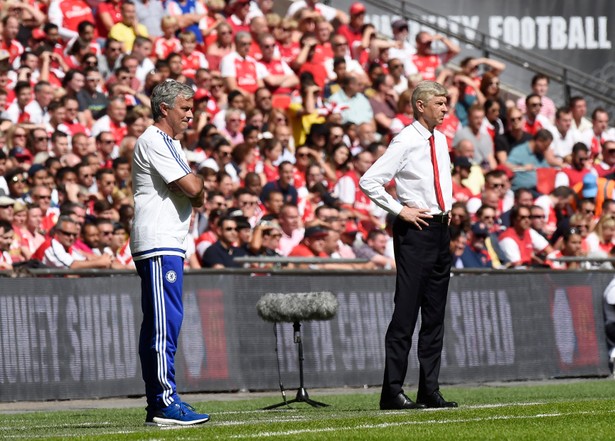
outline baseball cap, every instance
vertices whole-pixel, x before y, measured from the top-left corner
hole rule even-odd
[[[13,157],[19,161],[19,162],[26,161],[32,161],[33,157],[32,153],[28,150],[20,146],[12,148],[9,152],[9,157]]]
[[[38,41],[46,39],[47,36],[43,30],[36,28],[34,30],[33,28],[31,35],[33,40]]]
[[[43,164],[37,163],[38,164],[34,164],[28,169],[28,173],[29,177],[33,177],[37,172],[46,168]]]
[[[469,169],[473,166],[472,165],[470,161],[467,157],[460,156],[455,158],[454,162],[454,166],[457,167],[465,168]]]
[[[506,175],[509,180],[512,180],[515,175],[513,171],[508,167],[502,164],[496,167],[495,170],[503,171]]]
[[[405,28],[406,29],[408,29],[408,24],[406,20],[402,19],[397,19],[391,23],[391,28],[396,32],[401,30]]]
[[[583,181],[582,196],[585,198],[592,198],[596,197],[598,191],[597,180],[597,176],[592,173],[588,173],[583,177]]]
[[[349,11],[350,15],[358,15],[366,12],[366,8],[364,4],[358,2],[354,2],[350,7]]]
[[[15,203],[15,199],[5,195],[0,195],[0,207],[2,207],[13,206]]]
[[[304,237],[307,238],[315,238],[324,237],[328,235],[328,230],[325,229],[319,226],[312,226],[314,227],[309,227],[305,229]]]
[[[472,232],[475,236],[486,237],[489,235],[489,230],[485,224],[481,222],[477,222],[472,225],[471,230]]]
[[[194,98],[193,98],[195,102],[200,101],[204,99],[209,99],[209,95],[207,91],[204,89],[199,88],[195,93]]]
[[[358,228],[356,223],[352,220],[348,220],[345,225],[345,229],[343,233],[346,234],[353,235],[357,233],[358,233]]]

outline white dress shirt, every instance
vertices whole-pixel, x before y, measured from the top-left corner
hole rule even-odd
[[[433,135],[422,125],[417,120],[400,132],[391,142],[385,153],[378,159],[362,177],[358,183],[367,196],[379,206],[390,213],[396,215],[400,213],[404,205],[411,207],[428,209],[431,214],[437,214],[450,211],[453,202],[450,160],[447,141],[445,135],[435,129],[434,132],[440,185],[445,204],[444,211],[439,207],[436,195],[430,145],[429,138]],[[386,192],[385,186],[394,178],[399,202]]]

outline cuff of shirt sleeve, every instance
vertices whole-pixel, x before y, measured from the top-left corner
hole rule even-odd
[[[404,206],[400,203],[396,201],[394,202],[393,202],[390,208],[392,215],[393,213],[396,217],[402,211],[403,207]]]

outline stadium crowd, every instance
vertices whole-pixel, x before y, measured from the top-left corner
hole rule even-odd
[[[585,263],[561,263],[553,259],[563,256],[609,256],[615,243],[615,132],[604,109],[596,107],[589,115],[582,95],[557,105],[548,96],[549,78],[535,74],[526,96],[515,102],[504,99],[499,78],[507,66],[491,58],[457,58],[461,48],[443,35],[421,32],[410,42],[408,24],[403,20],[392,21],[393,39],[383,38],[365,19],[365,5],[355,2],[346,13],[312,0],[293,1],[284,17],[273,12],[273,0],[113,0],[85,2],[81,0],[10,0],[2,3],[0,60],[0,269],[9,270],[22,263],[64,268],[133,268],[128,241],[132,218],[131,161],[135,141],[152,122],[149,97],[154,86],[170,77],[195,89],[193,125],[181,138],[189,163],[205,180],[207,191],[205,207],[194,210],[185,263],[190,268],[239,266],[234,256],[315,256],[332,258],[323,268],[394,268],[390,219],[359,190],[358,179],[385,150],[391,138],[413,121],[412,90],[420,80],[437,80],[449,90],[449,113],[439,129],[446,135],[452,160],[455,204],[451,212],[452,252],[455,268],[490,268],[548,266],[556,269],[582,267]],[[335,258],[365,258],[368,263],[335,263]],[[395,195],[393,182],[387,189]]]

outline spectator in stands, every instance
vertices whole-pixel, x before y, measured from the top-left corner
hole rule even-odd
[[[250,254],[255,256],[278,257],[281,255],[275,250],[279,247],[279,242],[282,236],[281,228],[277,222],[273,220],[261,220],[256,226],[253,231],[252,238],[249,247]],[[264,265],[258,265],[261,267]]]
[[[541,105],[539,112],[550,124],[554,121],[556,114],[556,108],[554,103],[547,95],[550,81],[548,76],[540,73],[534,75],[531,82],[532,93],[528,97],[532,95],[537,96],[540,100]],[[526,111],[526,106],[529,107],[527,98],[520,97],[517,102],[517,106],[522,112]]]
[[[400,43],[399,45],[388,49],[389,65],[389,70],[392,75],[393,73],[393,59],[396,59],[400,63],[402,68],[398,70],[404,74],[401,78],[406,79],[405,83],[408,84],[407,77],[418,73],[418,70],[412,61],[412,57],[416,51],[414,46],[408,41],[409,29],[407,20],[402,19],[397,19],[391,23],[391,27],[393,34],[393,40]],[[398,89],[398,93],[403,92]]]
[[[14,219],[14,206],[16,201],[12,198],[1,193],[0,194],[0,220],[3,220],[12,223]]]
[[[121,42],[124,44],[124,49],[126,53],[131,53],[136,37],[140,36],[144,37],[148,37],[149,35],[146,27],[137,21],[136,6],[131,0],[125,0],[121,6],[121,13],[122,19],[111,28],[109,32],[109,37]]]
[[[284,161],[278,166],[279,176],[277,180],[268,182],[263,188],[260,197],[262,201],[267,200],[269,191],[276,190],[281,192],[284,196],[284,203],[289,204],[296,205],[298,201],[298,195],[296,187],[293,184],[293,166],[290,162]]]
[[[493,170],[497,165],[494,154],[493,140],[491,136],[481,131],[481,126],[483,122],[485,115],[483,108],[479,105],[470,107],[468,119],[468,126],[458,130],[455,136],[454,144],[456,145],[462,140],[466,139],[471,140],[475,148],[474,158],[475,162],[479,164],[486,170]]]
[[[325,239],[328,235],[330,229],[319,226],[312,226],[305,229],[304,237],[302,241],[292,249],[288,256],[291,257],[328,257],[325,252]]]
[[[553,231],[550,232],[546,231],[547,223],[547,219],[544,208],[539,205],[532,205],[530,208],[530,224],[532,229],[548,240],[550,237]]]
[[[274,216],[278,217],[284,204],[284,195],[281,191],[277,190],[272,190],[268,192],[268,196],[263,202],[265,209],[265,214]]]
[[[280,211],[279,222],[282,232],[282,238],[280,239],[279,250],[280,254],[287,257],[291,251],[303,238],[304,234],[304,230],[301,226],[301,220],[297,206],[290,204],[285,204]]]
[[[342,23],[348,23],[348,16],[344,12],[333,7],[322,3],[317,0],[299,0],[290,4],[287,14],[288,17],[295,16],[297,12],[307,8],[309,11],[314,12],[323,17],[328,21],[336,20]]]
[[[371,229],[367,235],[366,242],[354,250],[357,258],[367,259],[376,266],[374,268],[387,269],[396,269],[395,261],[393,258],[385,256],[385,251],[389,237],[385,231],[378,229]]]
[[[541,109],[543,104],[539,95],[533,93],[528,95],[525,99],[526,106],[524,118],[524,126],[523,130],[531,135],[535,135],[539,130],[548,129],[553,125],[544,115],[540,114]]]
[[[511,150],[518,145],[527,142],[531,139],[531,135],[524,130],[524,118],[522,113],[518,108],[515,107],[508,109],[506,120],[507,121],[505,134],[496,136],[495,141],[495,152],[496,158],[499,164],[505,164],[509,155]]]
[[[596,158],[600,152],[601,148],[606,141],[615,141],[615,128],[609,128],[609,114],[603,107],[597,107],[592,113],[592,128],[588,129],[581,133],[581,141],[585,143],[590,149],[590,155],[592,160]]]
[[[471,190],[462,183],[469,177],[472,164],[468,158],[463,156],[458,156],[453,162],[452,178],[453,190],[453,196],[454,200],[463,202],[465,202],[474,196]]]
[[[375,94],[369,100],[375,120],[377,124],[377,129],[378,133],[385,135],[389,133],[391,124],[397,113],[397,106],[398,96],[393,87],[393,77],[390,75],[383,74],[376,77],[372,84]]]
[[[80,226],[78,222],[69,216],[60,216],[56,225],[53,231],[53,236],[45,241],[36,251],[33,256],[33,259],[38,260],[45,265],[57,268],[67,269],[110,268],[113,261],[113,257],[107,254],[96,256],[91,255],[85,256],[73,250],[73,245],[77,239],[80,233]]]
[[[246,256],[246,252],[244,248],[233,246],[239,240],[237,221],[227,216],[223,216],[218,221],[219,238],[216,242],[206,249],[201,260],[204,268],[219,268],[242,267],[243,265],[234,261],[234,257],[242,257]]]
[[[462,269],[463,267],[463,262],[461,261],[461,257],[467,245],[467,232],[460,228],[452,227],[454,228],[450,228],[450,251],[452,259],[452,263],[451,268]]]
[[[440,34],[431,34],[423,30],[416,35],[416,51],[412,60],[424,80],[434,81],[436,78],[436,70],[442,65],[447,63],[460,52],[460,48],[445,36]],[[445,47],[445,51],[440,54],[435,53],[431,43],[440,41]]]
[[[568,157],[572,154],[573,147],[577,142],[581,141],[579,132],[572,128],[572,114],[568,107],[560,107],[555,114],[555,125],[549,128],[553,136],[553,141],[551,145],[551,149],[557,158],[558,157],[564,159]]]
[[[512,267],[525,267],[544,264],[544,256],[552,252],[553,248],[549,244],[547,240],[535,231],[531,229],[531,213],[530,208],[523,206],[515,206],[511,211],[511,227],[499,235],[499,244],[506,256]]]
[[[544,155],[549,148],[553,138],[552,134],[548,130],[542,129],[537,132],[529,142],[519,145],[512,149],[508,158],[506,166],[516,173],[512,183],[513,189],[524,188],[529,188],[536,192],[537,180],[537,174],[536,169],[543,167],[551,167]]]
[[[49,22],[55,24],[58,28],[59,36],[67,42],[74,38],[78,37],[77,27],[83,21],[95,22],[92,10],[84,0],[52,0],[49,5],[49,10],[48,14]]]
[[[489,236],[489,229],[484,223],[478,222],[473,224],[467,235],[467,244],[463,250],[463,254],[459,257],[463,265],[463,268],[491,268],[493,267],[491,259],[485,243],[486,240]]]
[[[582,182],[583,178],[591,170],[588,168],[589,162],[589,149],[583,142],[576,142],[572,148],[570,163],[564,165],[560,172],[558,172],[555,178],[555,186],[558,187],[563,186],[572,188],[580,182]],[[615,147],[615,141],[612,146]],[[597,168],[600,165],[596,165]]]
[[[578,206],[581,209],[587,210],[588,217],[600,217],[602,205],[604,200],[609,199],[614,199],[615,193],[615,181],[601,177],[596,177],[596,175],[592,173],[587,173],[583,178],[582,182],[576,184],[573,189],[577,196],[581,201]],[[583,203],[585,199],[589,199],[593,206],[591,207],[583,207]]]
[[[373,112],[369,101],[359,90],[359,81],[348,73],[340,82],[341,90],[330,97],[329,101],[341,105],[349,106],[341,112],[342,118],[342,123],[351,122],[358,125],[364,123],[373,121]]]
[[[596,159],[593,165],[594,172],[600,177],[607,177],[612,178],[615,171],[615,141],[611,140],[606,140],[602,145],[600,159]]]
[[[556,250],[547,255],[546,262],[552,269],[570,270],[575,269],[588,269],[588,262],[559,262],[554,260],[563,257],[577,257],[577,258],[585,256],[583,249],[583,240],[580,231],[574,228],[570,228],[563,236],[563,245],[561,250]]]
[[[235,34],[235,51],[230,53],[222,58],[220,65],[221,74],[227,91],[240,90],[248,100],[252,100],[254,92],[259,88],[264,86],[263,79],[269,74],[264,66],[258,64],[253,58],[248,55],[252,41],[251,35],[247,32],[242,31]]]
[[[0,219],[0,271],[11,271],[13,268],[13,260],[9,252],[14,238],[14,233],[13,228],[10,222],[4,219]]]
[[[534,198],[533,193],[529,188],[522,187],[515,190],[514,193],[513,205],[510,209],[502,213],[500,217],[501,224],[507,227],[512,226],[510,215],[511,217],[512,208],[516,207],[523,206],[530,208],[534,203]]]
[[[615,244],[615,218],[608,215],[600,217],[600,218],[594,229],[587,237],[588,252],[595,256],[608,257],[611,250]]]
[[[582,133],[589,129],[591,129],[592,125],[586,117],[587,109],[587,104],[585,99],[581,96],[571,96],[569,107],[571,111],[572,115],[572,128],[578,131],[578,133]]]
[[[276,45],[274,36],[266,33],[260,36],[258,43],[262,54],[260,62],[266,69],[268,73],[263,79],[266,86],[273,94],[285,95],[289,95],[292,89],[299,84],[299,80],[287,63],[275,56]],[[288,102],[291,102],[289,97]]]

